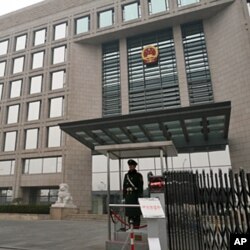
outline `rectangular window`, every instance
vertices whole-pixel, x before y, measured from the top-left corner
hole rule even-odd
[[[57,171],[57,158],[45,158],[43,162],[44,163],[43,166],[43,173],[56,173]]]
[[[168,10],[168,0],[148,0],[149,8],[149,15],[154,14]]]
[[[0,64],[0,77],[1,77],[5,76],[6,62],[7,61],[1,61]]]
[[[39,158],[35,159],[26,159],[24,165],[24,173],[27,174],[38,174],[42,173],[42,168],[43,160],[42,158]]]
[[[0,41],[0,56],[5,55],[7,54],[8,50],[8,46],[9,40],[4,40],[6,41]]]
[[[13,106],[8,106],[7,124],[17,123],[18,122],[19,114],[19,107],[21,106],[17,105],[11,105]]]
[[[79,34],[84,33],[89,31],[90,27],[90,17],[88,16],[84,16],[86,17],[82,17],[75,20],[75,34]]]
[[[15,160],[10,160],[6,161],[0,161],[0,176],[8,175],[12,175],[14,174],[15,166]]]
[[[98,13],[98,28],[101,28],[110,26],[114,24],[114,10],[112,9],[108,10],[106,10]]]
[[[139,2],[136,2],[132,3],[125,5],[122,7],[123,11],[123,21],[128,21],[140,18],[141,17],[141,13],[140,6]]]
[[[51,75],[51,90],[59,89],[64,87],[65,79],[65,72],[63,69],[62,71],[52,72]]]
[[[58,25],[55,25],[54,27],[54,40],[56,40],[66,38],[67,34],[67,23],[65,22],[66,23],[62,23]]]
[[[36,199],[39,205],[40,204],[52,204],[56,202],[58,195],[58,189],[40,189],[37,193],[36,191],[37,196]]]
[[[209,64],[208,59],[208,55],[206,47],[205,34],[204,36],[203,26],[202,22],[197,22],[193,23],[187,24],[181,26],[183,43],[186,72],[187,79],[190,104],[205,103],[209,102],[213,102],[213,94],[211,78]]]
[[[15,50],[16,51],[22,50],[26,48],[26,44],[27,36],[26,34],[21,36],[16,37]]]
[[[13,194],[12,189],[10,188],[1,188],[0,191],[0,204],[10,204],[12,200]]]
[[[5,139],[4,148],[4,152],[11,151],[15,151],[16,147],[16,141],[17,135],[17,131],[12,131],[10,132],[5,132]]]
[[[196,3],[200,2],[200,0],[178,0],[178,6],[183,6]]]
[[[57,97],[59,98],[54,98],[50,99],[50,109],[49,116],[50,118],[57,117],[61,117],[63,114],[63,97]]]
[[[62,157],[49,157],[47,158],[43,158],[29,159],[25,159],[24,164],[24,168],[23,173],[28,174],[33,174],[52,173],[60,173],[62,168]]]
[[[10,84],[10,98],[20,97],[21,93],[22,84],[22,80],[15,80],[17,81],[12,81]]]
[[[55,126],[51,127],[48,127],[48,145],[46,145],[50,148],[51,147],[60,147],[61,145],[61,134],[62,134],[61,130],[59,126]]]
[[[38,145],[38,130],[37,128],[35,129],[27,129],[26,132],[25,149],[36,149]]]
[[[40,93],[42,88],[42,84],[43,76],[41,75],[37,75],[39,76],[34,76],[30,78],[30,83],[29,94],[31,94]]]
[[[34,34],[34,46],[40,45],[45,43],[46,39],[46,29],[40,29],[42,30],[35,31]]]
[[[46,52],[42,51],[41,52],[37,52],[32,54],[32,69],[40,68],[43,67],[44,61],[44,53]]]
[[[120,76],[120,58],[119,43],[118,41],[106,44],[103,44],[102,49],[102,100],[103,116],[114,115],[121,114],[121,96],[120,83],[121,85]]]
[[[66,46],[60,46],[62,47],[58,47],[53,49],[53,53],[52,64],[62,63],[65,62],[66,52]]]
[[[29,121],[38,120],[40,117],[40,106],[41,102],[39,101],[34,101],[36,102],[32,102],[28,103],[28,115],[27,120]]]
[[[13,74],[14,74],[18,73],[23,72],[24,66],[24,56],[16,58],[13,59]]]

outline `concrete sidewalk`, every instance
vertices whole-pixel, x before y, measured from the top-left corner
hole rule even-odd
[[[9,249],[18,250],[105,250],[105,245],[108,235],[107,228],[108,226],[106,221],[89,220],[81,221],[55,221],[51,220],[41,221],[2,221],[0,223],[0,250],[11,250]]]

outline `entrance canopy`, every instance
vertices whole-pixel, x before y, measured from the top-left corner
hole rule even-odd
[[[134,113],[126,115],[116,116],[94,119],[65,123],[59,124],[62,130],[94,151],[93,153],[97,153],[96,147],[100,146],[120,144],[157,142],[172,141],[179,153],[190,152],[198,152],[214,150],[223,150],[228,143],[228,136],[230,116],[231,106],[231,102],[222,102],[200,105],[196,105],[188,107],[175,108],[139,113]]]

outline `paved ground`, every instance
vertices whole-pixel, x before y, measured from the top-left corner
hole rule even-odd
[[[0,250],[105,250],[105,242],[108,236],[107,229],[108,226],[106,221],[89,220],[83,221],[57,221],[48,220],[44,221],[0,221]]]

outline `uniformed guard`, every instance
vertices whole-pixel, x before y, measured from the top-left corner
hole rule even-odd
[[[123,197],[125,201],[125,204],[139,204],[138,202],[138,198],[143,196],[143,176],[136,170],[137,162],[132,159],[128,160],[129,171],[125,174],[123,184]],[[128,218],[129,224],[132,220],[134,227],[135,228],[139,228],[140,224],[140,219],[141,211],[139,207],[137,208],[132,208],[127,207],[125,210],[125,214]]]

